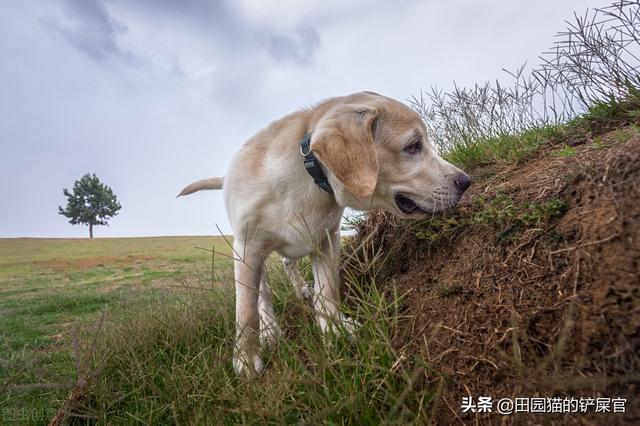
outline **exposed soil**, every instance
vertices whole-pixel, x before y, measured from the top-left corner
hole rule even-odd
[[[475,182],[456,211],[420,223],[401,221],[383,213],[372,214],[361,226],[357,237],[351,243],[358,260],[348,259],[346,272],[356,276],[373,275],[377,283],[404,295],[406,325],[395,338],[397,347],[423,356],[434,370],[429,385],[441,389],[436,408],[438,424],[482,423],[551,424],[630,424],[640,420],[640,216],[640,132],[631,127],[604,135],[594,144],[589,137],[570,143],[577,146],[563,152],[560,144],[545,146],[524,163],[506,168],[493,166],[471,172]],[[592,414],[559,414],[511,415],[460,413],[462,396],[492,396],[494,401],[504,397],[627,397],[626,414]],[[382,252],[386,258],[371,263]]]

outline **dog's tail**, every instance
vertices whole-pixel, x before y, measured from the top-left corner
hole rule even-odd
[[[178,195],[178,197],[188,195],[198,191],[205,190],[219,190],[223,188],[224,177],[211,177],[213,178],[203,179],[190,184],[183,189]]]

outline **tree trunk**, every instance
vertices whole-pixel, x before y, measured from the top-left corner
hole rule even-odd
[[[89,224],[89,228],[90,238],[93,238],[93,224]]]

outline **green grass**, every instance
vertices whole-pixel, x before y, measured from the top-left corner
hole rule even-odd
[[[486,139],[478,139],[471,141],[461,141],[452,149],[444,155],[445,159],[465,169],[470,169],[479,166],[496,163],[518,163],[545,143],[562,136],[564,130],[562,126],[546,126],[530,129],[517,135],[504,134],[494,138]]]
[[[81,404],[75,407],[72,415],[101,424],[171,424],[178,423],[267,424],[316,423],[331,424],[406,424],[427,422],[434,410],[431,403],[437,392],[431,383],[442,378],[422,360],[393,345],[402,324],[402,296],[384,297],[374,284],[351,283],[355,293],[345,310],[363,324],[352,341],[340,336],[321,336],[310,306],[296,299],[276,259],[270,263],[269,279],[275,290],[275,306],[286,336],[273,348],[262,349],[267,368],[262,376],[253,380],[236,377],[231,367],[234,338],[234,302],[230,259],[216,255],[216,267],[212,282],[210,253],[196,248],[216,245],[216,249],[230,254],[225,242],[212,238],[97,239],[93,240],[0,240],[0,250],[3,254],[0,293],[0,375],[1,381],[0,413],[3,423],[42,424],[50,420],[66,399],[79,374],[91,379]],[[304,272],[309,275],[309,264],[303,265]]]
[[[566,203],[562,200],[554,197],[536,202],[529,202],[517,201],[502,193],[499,193],[489,198],[478,196],[473,200],[473,212],[467,217],[435,216],[423,221],[408,221],[402,224],[419,240],[425,241],[429,245],[434,245],[445,239],[452,237],[461,230],[476,224],[493,227],[500,232],[497,240],[502,241],[512,232],[521,228],[539,227],[563,215],[567,207]]]
[[[577,148],[565,145],[550,154],[552,155],[550,156],[558,158],[569,157],[574,156],[577,152]]]
[[[482,197],[477,197],[474,201],[474,205],[480,210],[472,217],[472,221],[479,224],[489,225],[500,229],[509,226],[527,226],[525,227],[539,226],[561,216],[567,210],[567,204],[562,200],[554,197],[538,202],[518,202],[503,194],[497,194],[496,196],[488,200]]]
[[[468,140],[453,140],[449,142],[452,147],[443,156],[446,160],[466,170],[489,164],[516,164],[522,161],[544,144],[565,140],[569,141],[573,138],[584,138],[587,133],[596,137],[609,131],[616,130],[613,138],[616,142],[624,143],[631,137],[631,133],[621,127],[630,126],[637,131],[638,123],[640,116],[640,89],[630,85],[628,93],[624,99],[611,98],[595,102],[586,112],[564,124],[533,127],[518,134],[505,133],[491,138],[475,138]],[[564,145],[552,155],[558,157],[565,157],[574,155],[577,151],[573,147]],[[595,148],[601,147],[596,143]]]
[[[640,88],[630,84],[627,86],[628,92],[625,98],[621,99],[611,96],[610,98],[594,102],[590,108],[583,114],[567,123],[567,127],[586,129],[594,133],[603,133],[637,121],[640,116]]]
[[[162,237],[127,239],[0,239],[0,423],[37,424],[46,423],[65,399],[76,378],[75,357],[69,333],[75,328],[81,328],[95,320],[106,310],[115,314],[135,309],[149,300],[170,297],[190,285],[194,276],[210,281],[211,254],[195,247],[209,248],[213,245],[220,251],[229,255],[230,250],[222,238],[210,237]],[[215,274],[222,275],[231,273],[231,262],[219,255]]]
[[[632,133],[623,129],[619,129],[614,132],[613,137],[614,140],[619,143],[624,143],[628,141],[631,137]]]
[[[322,337],[314,320],[311,309],[295,298],[279,269],[271,268],[270,279],[276,290],[276,308],[286,335],[275,348],[263,348],[263,355],[268,365],[263,375],[255,379],[236,378],[230,364],[233,348],[233,296],[230,288],[192,290],[176,300],[158,300],[136,311],[131,311],[110,324],[102,332],[91,364],[102,371],[91,390],[88,402],[77,410],[78,415],[91,417],[101,424],[113,423],[178,424],[184,423],[247,424],[379,424],[385,422],[391,424],[424,423],[430,418],[435,389],[425,381],[438,376],[422,361],[401,351],[395,351],[391,342],[402,320],[399,310],[400,297],[385,299],[374,286],[359,287],[354,310],[347,308],[349,314],[362,322],[354,342],[338,336]]]

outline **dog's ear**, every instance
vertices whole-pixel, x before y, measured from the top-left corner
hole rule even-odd
[[[376,109],[368,106],[352,105],[343,105],[328,112],[318,123],[313,133],[310,147],[316,156],[342,183],[348,191],[357,197],[362,199],[370,197],[373,193],[377,184],[378,165],[375,152],[374,141],[374,128],[378,114]]]

